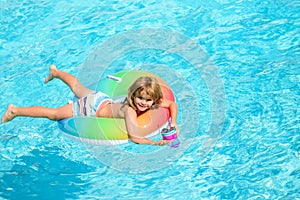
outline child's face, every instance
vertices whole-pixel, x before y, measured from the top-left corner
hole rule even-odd
[[[148,95],[147,96],[146,92],[142,91],[139,96],[138,94],[134,99],[134,103],[138,110],[143,112],[144,111],[148,110],[149,109],[150,109],[154,102],[152,98]]]

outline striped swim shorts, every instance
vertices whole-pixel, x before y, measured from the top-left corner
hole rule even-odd
[[[74,102],[73,101],[72,109],[73,113],[73,117],[82,116],[95,117],[96,115],[97,110],[100,109],[106,105],[110,103],[112,103],[112,99],[107,95],[105,93],[99,92],[92,92],[86,96],[81,98]]]

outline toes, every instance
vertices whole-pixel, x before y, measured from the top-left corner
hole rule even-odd
[[[52,80],[53,79],[53,75],[51,74],[50,74],[45,78],[44,83],[45,84]]]
[[[45,84],[52,80],[54,78],[54,74],[57,69],[55,65],[51,65],[49,68],[49,75],[45,78],[44,82]]]
[[[2,121],[2,123],[10,121],[14,118],[14,110],[13,112],[14,107],[13,105],[9,105],[6,112],[4,114],[1,121]]]

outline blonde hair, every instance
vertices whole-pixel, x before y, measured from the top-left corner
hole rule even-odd
[[[134,103],[134,98],[135,98],[141,95],[142,92],[144,92],[153,100],[153,104],[150,109],[154,109],[159,107],[162,101],[163,96],[160,85],[159,86],[158,80],[152,77],[144,76],[139,78],[131,85],[131,86],[128,90],[128,92],[126,100],[130,107],[131,107],[135,110],[137,110],[137,108]]]

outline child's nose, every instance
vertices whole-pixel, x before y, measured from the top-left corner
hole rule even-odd
[[[144,104],[146,104],[146,100],[144,99],[143,99],[140,101]]]

